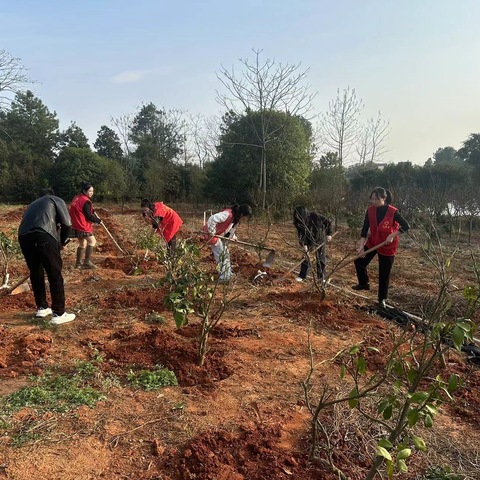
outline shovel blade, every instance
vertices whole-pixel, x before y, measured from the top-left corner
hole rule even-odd
[[[263,264],[264,267],[269,268],[271,267],[274,261],[275,257],[275,250],[271,250],[267,256],[267,257]]]
[[[10,293],[10,295],[16,295],[30,290],[30,286],[29,283],[25,282],[12,290]]]

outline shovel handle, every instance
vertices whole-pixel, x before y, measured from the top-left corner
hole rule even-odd
[[[289,274],[300,267],[304,260],[302,258],[302,261],[296,264],[292,267],[281,277],[273,281],[275,282],[272,283],[277,283],[286,279]],[[310,253],[315,253],[326,244],[326,240],[309,252]],[[331,236],[332,238],[336,235],[337,235],[338,231],[335,231]],[[307,253],[306,251],[305,254]]]
[[[102,220],[101,224],[110,238],[113,242],[116,247],[121,253],[125,255],[125,253],[119,245],[106,226]]]
[[[390,243],[385,240],[379,244],[367,250],[360,255],[356,255],[354,258],[347,260],[342,263],[338,264],[334,271],[336,271],[352,263],[358,259],[363,257],[368,254],[375,251],[388,243]]]

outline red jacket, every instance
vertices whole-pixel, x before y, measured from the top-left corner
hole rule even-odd
[[[222,222],[215,224],[215,235],[222,235],[227,231],[233,220],[233,213],[231,209],[226,209],[221,212],[227,212],[228,216],[226,220]],[[206,240],[208,244],[213,245],[217,244],[218,238],[214,236],[212,237],[213,232],[209,232],[208,223],[203,226],[203,231],[205,231],[208,235],[205,236],[205,240]],[[211,218],[215,216],[209,217]]]
[[[84,204],[91,201],[86,195],[82,193],[74,197],[70,205],[69,211],[72,222],[72,228],[79,231],[91,233],[93,232],[93,227],[91,222],[86,219],[83,210]]]
[[[368,249],[372,248],[386,240],[389,235],[399,229],[399,224],[393,219],[397,210],[394,206],[389,205],[385,216],[378,226],[377,224],[376,207],[371,205],[368,210],[369,225],[370,231],[366,244]],[[383,246],[378,249],[378,253],[387,256],[395,256],[399,241],[398,236],[391,243]]]
[[[156,231],[159,235],[162,235],[167,243],[171,241],[174,236],[178,231],[183,223],[183,222],[179,215],[172,209],[161,202],[154,203],[153,217],[163,217]]]

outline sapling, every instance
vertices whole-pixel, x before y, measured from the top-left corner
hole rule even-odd
[[[371,466],[365,477],[366,480],[373,480],[382,467],[390,479],[397,472],[406,472],[408,459],[414,450],[425,451],[427,447],[424,441],[416,432],[422,427],[431,428],[442,403],[454,401],[453,394],[463,383],[457,375],[450,375],[444,379],[442,375],[436,375],[436,370],[444,368],[443,357],[451,347],[460,351],[464,342],[472,342],[475,324],[465,316],[458,318],[451,315],[452,296],[450,268],[452,259],[440,245],[433,256],[428,256],[437,273],[438,291],[435,300],[423,309],[422,329],[408,327],[401,331],[392,330],[392,341],[388,348],[390,352],[380,370],[369,371],[368,364],[369,349],[376,349],[361,343],[337,354],[334,359],[341,362],[339,374],[341,380],[349,383],[349,394],[339,396],[330,385],[317,386],[314,382],[315,364],[311,339],[312,323],[309,330],[308,345],[310,356],[310,367],[307,377],[302,384],[307,407],[312,415],[311,428],[311,457],[318,460],[341,478],[346,479],[346,475],[333,461],[334,448],[329,439],[327,428],[320,420],[320,414],[338,404],[346,404],[371,424],[377,425],[380,434],[375,437],[376,447]],[[478,305],[478,297],[473,293],[467,309],[469,316],[473,313],[473,305]],[[326,445],[320,449],[320,436]],[[478,292],[478,287],[470,287],[470,291]]]

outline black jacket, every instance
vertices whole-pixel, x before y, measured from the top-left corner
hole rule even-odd
[[[299,222],[295,223],[299,239],[300,244],[306,246],[320,245],[320,244],[325,242],[325,235],[332,235],[332,226],[330,220],[324,216],[315,212],[311,212],[308,216],[306,222]]]
[[[46,232],[56,239],[63,246],[68,237],[71,226],[71,221],[66,204],[61,198],[51,195],[45,195],[37,199],[30,204],[25,212],[19,227],[18,235],[20,236],[34,232]]]

